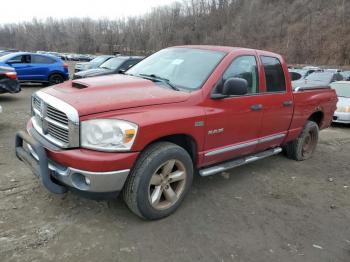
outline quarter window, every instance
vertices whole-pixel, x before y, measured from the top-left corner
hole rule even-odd
[[[277,58],[273,57],[265,56],[261,56],[261,59],[263,66],[265,74],[266,91],[269,92],[282,92],[286,90],[285,78],[284,73],[282,66],[280,62]]]
[[[50,64],[55,63],[55,60],[51,58],[43,56],[37,55],[32,55],[32,63],[45,64]]]
[[[248,83],[248,93],[251,94],[258,93],[259,91],[259,81],[257,63],[255,57],[256,56],[240,56],[234,60],[226,70],[223,75],[223,82],[230,78],[240,78],[245,79]]]

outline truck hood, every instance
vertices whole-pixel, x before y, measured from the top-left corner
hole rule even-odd
[[[94,78],[90,78],[68,81],[58,85],[44,89],[43,91],[55,97],[64,101],[77,109],[80,116],[116,110],[138,107],[183,102],[189,98],[190,94],[185,92],[173,90],[164,85],[141,78],[124,75],[109,75]]]

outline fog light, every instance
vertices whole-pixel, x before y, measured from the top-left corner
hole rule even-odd
[[[78,173],[73,173],[71,177],[72,183],[74,186],[75,187],[81,190],[88,190],[90,187],[90,183],[91,183],[90,179],[82,174]]]

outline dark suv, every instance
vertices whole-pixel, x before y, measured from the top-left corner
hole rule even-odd
[[[73,75],[73,79],[85,78],[90,77],[101,76],[105,75],[122,73],[124,72],[142,60],[145,57],[137,56],[119,56],[110,59],[105,62],[97,68],[78,72]]]

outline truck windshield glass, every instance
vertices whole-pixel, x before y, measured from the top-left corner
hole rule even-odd
[[[106,69],[114,70],[121,66],[124,63],[126,59],[119,58],[117,57],[118,58],[113,58],[108,60],[101,65],[100,67]]]
[[[331,87],[336,90],[337,96],[342,97],[350,98],[350,82],[349,84],[345,83],[333,83]]]
[[[148,75],[149,76],[154,75],[159,78],[166,79],[168,83],[180,89],[193,90],[201,88],[204,83],[215,68],[226,54],[223,52],[206,50],[183,48],[169,48],[160,51],[148,57],[127,71],[127,74],[143,77]]]

